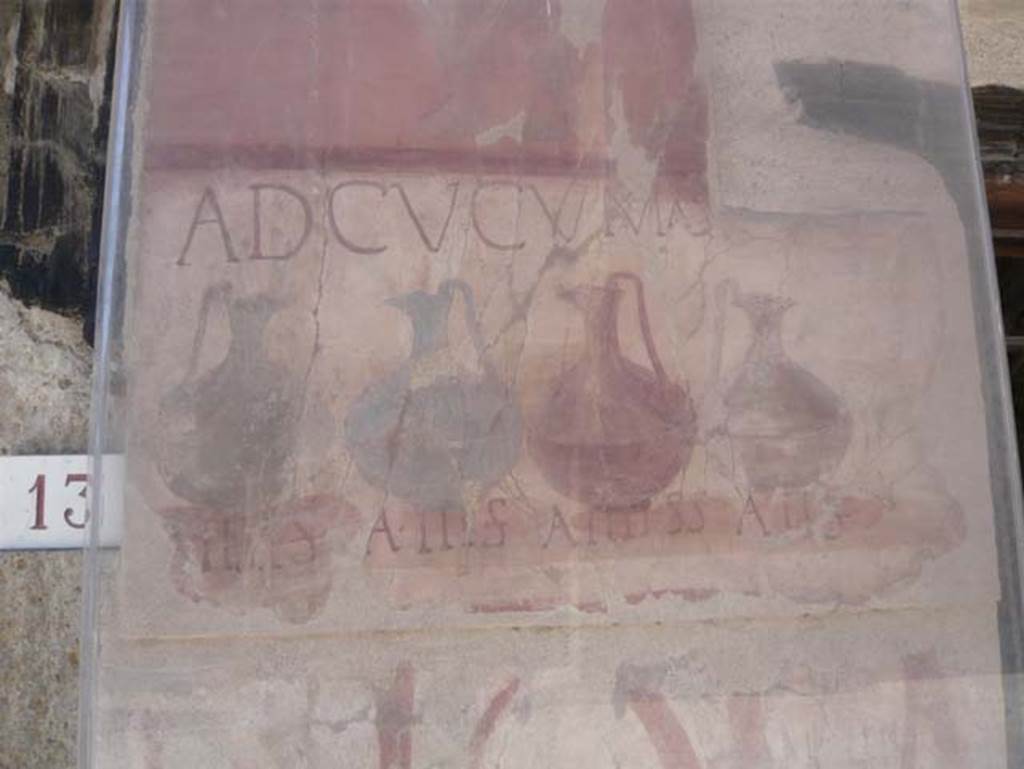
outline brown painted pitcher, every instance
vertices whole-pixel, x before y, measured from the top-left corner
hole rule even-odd
[[[560,493],[595,508],[611,510],[646,506],[652,497],[666,488],[689,461],[696,436],[696,416],[688,391],[668,378],[656,349],[645,304],[643,281],[631,272],[612,273],[603,286],[585,286],[564,290],[562,296],[584,314],[585,344],[580,358],[553,385],[528,434],[528,451],[549,483]],[[635,288],[639,324],[650,368],[628,359],[621,350],[618,329],[620,303],[627,285]]]

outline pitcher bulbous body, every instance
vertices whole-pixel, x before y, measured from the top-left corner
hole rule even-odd
[[[602,286],[581,287],[567,291],[563,296],[585,314],[585,345],[582,355],[551,387],[546,403],[529,431],[529,451],[548,482],[562,494],[590,506],[609,510],[648,504],[650,498],[666,488],[690,460],[696,434],[696,416],[687,390],[668,379],[655,348],[644,303],[641,279],[630,273],[616,273]],[[619,348],[618,317],[623,281],[636,286],[641,330],[652,368],[647,368],[627,358]]]
[[[472,487],[483,490],[501,479],[513,468],[520,451],[521,429],[519,412],[508,391],[487,363],[470,288],[460,281],[446,281],[435,294],[419,291],[389,301],[408,315],[413,327],[413,348],[409,359],[390,375],[366,388],[349,410],[345,425],[346,441],[358,470],[371,485],[391,493],[423,510],[463,510]],[[449,311],[456,291],[463,294],[468,325],[480,358],[481,372],[473,372],[456,365],[450,353],[447,329]]]
[[[744,361],[725,394],[725,405],[728,415],[728,432],[737,448],[748,483],[754,489],[799,489],[810,485],[835,468],[844,456],[851,437],[851,420],[840,397],[815,375],[789,358],[782,346],[781,325],[784,314],[792,305],[790,301],[766,295],[753,294],[740,296],[735,303],[746,312],[754,331],[754,338]]]
[[[194,379],[194,360],[185,381],[169,392],[160,405],[163,439],[158,468],[171,492],[193,504],[221,508],[251,503],[263,505],[277,500],[284,491],[287,464],[293,453],[299,409],[295,377],[286,367],[269,359],[263,347],[263,333],[276,308],[272,300],[265,296],[236,298],[227,303],[230,337],[227,354],[218,366]],[[195,359],[205,331],[205,317],[215,293],[207,296],[196,341]]]

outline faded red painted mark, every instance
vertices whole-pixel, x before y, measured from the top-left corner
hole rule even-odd
[[[882,521],[886,512],[891,506],[887,501],[876,498],[860,498],[848,496],[842,499],[838,516],[840,526],[843,533],[860,529],[868,529]]]
[[[164,766],[163,753],[163,744],[159,738],[159,723],[153,711],[145,711],[142,717],[142,731],[144,742],[144,769],[160,769]]]
[[[941,668],[936,651],[932,650],[923,653],[906,655],[902,660],[904,674],[906,706],[904,743],[900,765],[902,769],[914,769],[920,765],[918,741],[924,726],[929,727],[939,757],[948,760],[942,767],[965,767],[963,745],[958,726],[949,706],[950,698],[948,688],[940,681],[946,676]],[[929,682],[936,682],[929,693],[925,688]]]
[[[762,701],[760,695],[740,695],[729,698],[728,707],[729,721],[738,752],[739,765],[750,767],[771,767],[771,755],[766,736]]]
[[[706,162],[705,143],[708,135],[706,95],[694,78],[697,46],[697,31],[690,0],[608,0],[604,14],[605,79],[609,85],[620,90],[630,137],[633,143],[646,149],[650,157],[659,159],[660,176],[668,179],[684,199],[699,200],[703,199]]]
[[[388,690],[378,693],[375,724],[377,730],[379,747],[380,769],[412,769],[412,730],[414,716],[415,673],[410,663],[404,663],[397,668],[393,682]]]
[[[471,613],[529,613],[547,611],[569,605],[581,612],[589,614],[608,614],[608,607],[606,603],[599,601],[591,601],[572,604],[565,601],[560,597],[549,597],[541,599],[532,599],[512,600],[501,602],[481,603],[473,604],[470,608]]]
[[[483,751],[499,720],[505,714],[520,686],[519,678],[514,678],[493,697],[476,727],[473,734],[470,745],[471,765],[472,769],[481,769],[483,758]]]
[[[539,599],[524,599],[472,604],[470,608],[471,613],[526,613],[552,610],[560,605],[559,600],[553,598]]]
[[[305,623],[321,610],[332,587],[330,532],[337,529],[343,539],[348,539],[360,524],[360,512],[345,500],[322,495],[294,499],[271,507],[256,509],[219,509],[197,506],[166,508],[158,512],[174,546],[171,576],[177,590],[193,600],[239,608],[270,607],[285,621]]]
[[[712,588],[706,589],[693,588],[691,589],[684,588],[680,589],[655,589],[636,592],[627,595],[626,600],[629,605],[637,605],[648,599],[659,600],[665,596],[678,597],[688,602],[698,603],[707,601],[718,595],[720,591]]]
[[[375,725],[378,737],[380,769],[411,769],[413,753],[412,730],[415,723],[415,671],[410,663],[403,663],[397,668],[392,684],[385,690],[377,692]],[[497,725],[508,710],[520,686],[520,681],[516,676],[493,696],[475,728],[469,746],[471,769],[481,769],[484,750]]]
[[[648,692],[634,692],[629,695],[628,705],[638,717],[647,732],[658,755],[663,769],[701,769],[701,763],[686,731],[665,697],[660,694]]]

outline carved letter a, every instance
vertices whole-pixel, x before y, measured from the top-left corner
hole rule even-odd
[[[200,225],[216,224],[219,228],[228,262],[239,262],[235,255],[230,236],[218,201],[214,190],[210,187],[206,187],[197,207],[190,227],[185,245],[177,262],[178,267],[186,265],[186,259],[193,242],[196,232]],[[208,203],[212,214],[204,216],[203,212]]]

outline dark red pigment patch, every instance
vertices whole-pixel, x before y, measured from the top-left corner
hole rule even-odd
[[[660,589],[650,590],[629,594],[625,598],[629,605],[636,605],[650,599],[657,601],[667,596],[681,598],[686,601],[695,603],[708,601],[720,593],[718,589],[709,589],[685,588],[683,589]]]
[[[621,97],[631,140],[657,160],[663,182],[692,199],[702,198],[707,130],[705,96],[694,76],[697,35],[689,0],[609,0],[603,14],[603,40],[581,50],[562,33],[560,0],[519,0],[515,3],[471,0],[427,4],[417,0],[310,0],[285,7],[267,0],[181,0],[156,11],[148,163],[165,166],[266,165],[265,155],[281,166],[312,167],[356,157],[361,164],[470,171],[494,166],[525,173],[608,165],[608,107]],[[515,122],[514,136],[484,135]]]
[[[664,696],[656,692],[636,691],[631,693],[627,701],[629,707],[641,722],[657,753],[662,769],[703,769],[687,732]]]
[[[702,195],[706,165],[707,114],[706,95],[695,77],[695,60],[698,43],[696,26],[689,0],[608,0],[604,16],[604,44],[606,88],[621,91],[623,107],[631,141],[659,161],[660,178],[670,181],[681,197],[693,199]]]
[[[196,601],[243,611],[257,607],[270,608],[283,620],[299,624],[309,621],[323,609],[333,585],[331,533],[347,541],[360,524],[361,516],[355,508],[342,499],[320,495],[301,498],[255,510],[186,506],[166,508],[159,511],[163,526],[173,544],[172,581],[178,592]]]
[[[488,741],[502,717],[508,709],[519,689],[520,683],[519,678],[514,678],[509,683],[493,696],[480,720],[474,730],[470,745],[471,765],[472,769],[479,769],[483,768],[484,750]]]
[[[568,605],[583,613],[594,614],[607,614],[608,608],[604,602],[594,601],[572,604],[567,602],[561,597],[546,597],[544,598],[527,598],[502,602],[480,603],[472,605],[469,610],[473,613],[529,613],[549,611]]]
[[[412,729],[414,721],[415,672],[410,663],[403,663],[397,670],[392,684],[386,691],[378,692],[376,706],[376,726],[379,747],[380,769],[412,769]]]

